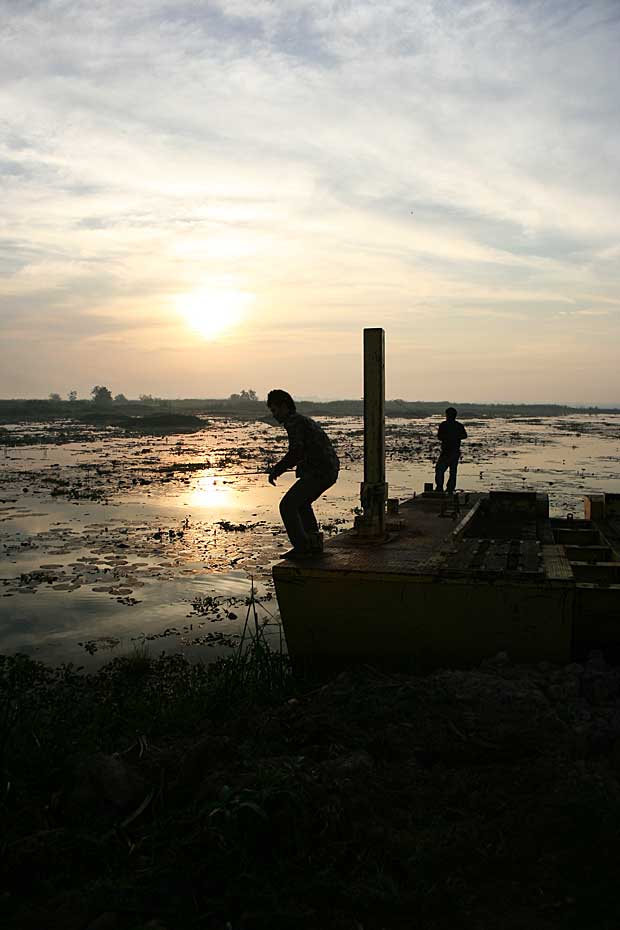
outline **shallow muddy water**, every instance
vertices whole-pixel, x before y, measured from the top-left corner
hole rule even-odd
[[[247,600],[254,585],[258,620],[276,645],[281,634],[270,569],[288,545],[277,511],[280,497],[295,478],[287,473],[274,489],[267,482],[266,471],[286,450],[285,431],[265,421],[205,420],[205,429],[190,435],[125,437],[122,431],[64,424],[13,424],[0,447],[0,652],[23,652],[54,663],[71,661],[91,668],[146,641],[152,654],[171,650],[207,660],[230,651],[239,641],[248,612]],[[567,417],[464,420],[470,438],[464,443],[458,485],[463,490],[524,489],[548,492],[552,513],[582,515],[584,493],[602,490],[620,492],[620,415],[574,415]],[[386,421],[387,478],[391,496],[406,499],[432,479],[438,418]],[[343,468],[339,481],[314,507],[326,536],[351,525],[363,475],[363,421],[356,418],[319,418],[337,446]]]

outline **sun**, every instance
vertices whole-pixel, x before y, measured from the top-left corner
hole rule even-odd
[[[186,294],[178,295],[175,299],[176,309],[189,328],[206,340],[213,340],[236,326],[243,320],[248,306],[253,299],[253,295],[239,290],[203,288]]]

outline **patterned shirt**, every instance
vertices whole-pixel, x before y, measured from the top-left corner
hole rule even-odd
[[[310,418],[298,413],[292,413],[283,423],[289,438],[289,449],[285,456],[272,468],[272,474],[277,477],[286,471],[295,468],[298,478],[308,474],[335,481],[338,475],[340,463],[332,443],[320,425]]]

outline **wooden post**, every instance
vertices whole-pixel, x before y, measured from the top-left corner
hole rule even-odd
[[[361,486],[361,503],[364,513],[361,519],[356,520],[356,527],[360,535],[382,538],[385,532],[385,505],[387,497],[387,486],[385,479],[385,363],[384,330],[380,328],[365,328],[364,333],[364,480]]]

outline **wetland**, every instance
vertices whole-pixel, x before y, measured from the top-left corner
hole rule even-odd
[[[279,620],[270,569],[289,545],[277,513],[279,499],[294,478],[289,472],[274,489],[267,482],[267,471],[286,449],[286,433],[263,416],[255,419],[220,415],[194,420],[188,433],[185,426],[168,426],[168,431],[127,431],[122,425],[61,419],[4,423],[0,446],[0,653],[23,653],[51,663],[72,661],[93,669],[112,655],[126,654],[138,646],[208,661],[231,650],[239,643],[245,604],[254,585],[256,606],[267,637],[280,641]],[[620,414],[571,414],[560,416],[462,417],[470,437],[464,444],[458,484],[463,490],[528,489],[549,493],[552,514],[581,513],[583,495],[590,491],[619,491]],[[391,496],[407,499],[432,479],[439,417],[391,417],[386,420],[386,467]],[[353,525],[363,468],[363,420],[360,416],[318,417],[336,445],[342,465],[339,481],[315,506],[326,536]]]

